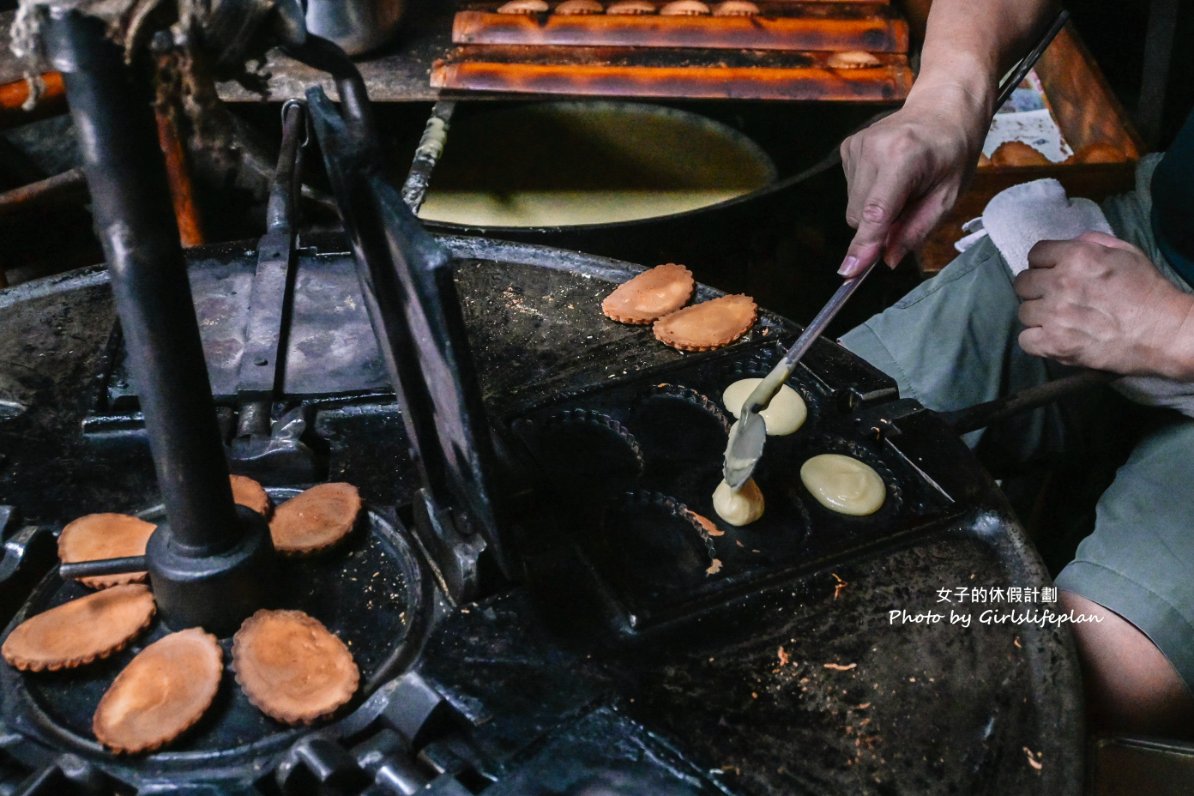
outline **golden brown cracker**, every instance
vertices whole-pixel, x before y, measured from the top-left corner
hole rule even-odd
[[[738,294],[725,296],[682,309],[656,321],[654,325],[655,338],[669,346],[684,351],[703,351],[715,349],[730,344],[746,333],[753,325],[757,317],[757,306],[752,298]]]
[[[636,325],[648,324],[677,310],[689,301],[695,289],[695,281],[690,271],[685,266],[673,263],[666,263],[643,272],[616,288],[602,301],[602,312],[612,320],[622,323]]]
[[[114,752],[132,754],[154,750],[175,739],[197,722],[211,706],[219,687],[223,669],[223,654],[217,639],[200,628],[190,628],[166,636],[143,649],[116,678],[100,701],[93,718],[93,731],[100,742]]]
[[[278,552],[293,554],[309,554],[328,548],[345,538],[354,527],[362,508],[362,501],[356,487],[348,483],[334,482],[314,486],[277,507],[269,524],[274,547]]]
[[[126,584],[102,590],[63,604],[32,617],[15,628],[5,640],[0,652],[11,665],[23,671],[56,670],[81,666],[106,657],[123,648],[149,626],[156,611],[154,600],[148,588],[140,584]]]
[[[236,678],[249,701],[272,718],[287,724],[310,723],[335,711],[350,699],[359,685],[359,670],[347,646],[316,619],[300,611],[262,609],[245,621],[234,637],[232,657]]]
[[[268,495],[262,485],[254,479],[239,475],[230,475],[230,481],[234,502],[239,505],[247,507],[268,519],[272,512],[272,504]]]
[[[157,527],[153,524],[130,515],[117,513],[98,513],[83,516],[67,524],[63,529],[58,540],[58,556],[63,563],[69,563],[144,555],[149,537]],[[101,589],[116,585],[145,581],[148,575],[145,571],[85,577],[78,580],[90,588]]]

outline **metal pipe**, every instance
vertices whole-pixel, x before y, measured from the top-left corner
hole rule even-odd
[[[182,244],[187,247],[198,246],[207,242],[196,201],[194,184],[191,178],[188,156],[180,133],[176,108],[168,101],[162,101],[155,110],[155,116],[159,145],[165,160],[174,212]]]
[[[30,98],[30,87],[27,80],[21,80],[0,84],[0,130],[45,118],[60,115],[66,112],[65,94],[62,76],[56,72],[47,72],[40,76],[42,84],[40,94],[35,105],[31,108],[27,108]]]
[[[1136,113],[1137,125],[1146,144],[1150,149],[1158,144],[1163,120],[1175,34],[1177,28],[1181,3],[1177,0],[1150,0],[1146,35],[1144,40],[1142,74]]]
[[[425,200],[432,176],[445,147],[448,131],[457,103],[451,100],[439,100],[433,107],[414,155],[408,175],[402,189],[402,198],[416,215]]]
[[[81,169],[73,168],[65,172],[16,188],[0,193],[0,216],[5,216],[64,203],[68,200],[81,198],[87,195],[85,175]]]
[[[45,27],[53,64],[63,73],[92,200],[95,224],[106,255],[131,369],[138,391],[174,546],[184,553],[196,556],[218,554],[235,545],[240,536],[213,401],[163,163],[158,153],[156,127],[146,86],[133,79],[116,44],[108,39],[101,21],[77,12],[54,10]]]
[[[282,107],[282,140],[274,181],[268,197],[266,215],[267,232],[291,232],[295,224],[296,210],[302,165],[302,150],[308,142],[305,104],[296,100],[288,100]]]
[[[345,52],[333,43],[316,35],[308,34],[302,45],[283,47],[285,52],[303,64],[330,74],[336,85],[337,91],[345,116],[355,122],[360,130],[371,132],[375,130],[370,103],[365,83],[360,72]]]
[[[67,563],[59,564],[59,575],[64,580],[88,577],[143,572],[147,569],[147,559],[145,555]]]
[[[1086,370],[1048,382],[997,399],[950,412],[939,412],[940,416],[958,435],[984,428],[1016,414],[1046,405],[1099,386],[1107,384],[1119,377],[1118,374]]]
[[[258,260],[250,301],[250,315],[246,327],[246,344],[240,367],[238,396],[242,402],[240,434],[269,434],[269,405],[280,385],[282,370],[280,362],[284,349],[285,333],[289,323],[289,296],[292,289],[298,189],[301,184],[302,153],[307,141],[307,119],[305,104],[291,99],[282,108],[282,140],[274,182],[271,187],[266,210],[266,233],[258,241]]]

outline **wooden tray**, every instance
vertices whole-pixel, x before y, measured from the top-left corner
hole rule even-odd
[[[750,17],[618,15],[499,14],[492,8],[461,11],[455,15],[452,34],[454,44],[610,46],[763,49],[799,51],[863,50],[873,52],[907,53],[909,46],[908,24],[891,8],[883,5],[848,3],[790,3],[760,2],[760,15]]]
[[[1070,195],[1098,200],[1134,188],[1135,164],[1141,154],[1142,145],[1124,109],[1107,84],[1092,57],[1071,27],[1062,30],[1035,67],[1061,132],[1076,152],[1091,144],[1103,143],[1115,146],[1123,154],[1119,163],[1063,163],[1044,166],[1000,166],[985,164],[979,167],[972,182],[949,213],[916,253],[921,273],[930,274],[940,270],[958,255],[952,244],[962,236],[961,224],[980,215],[991,197],[1010,186],[1042,178],[1058,178]]]
[[[664,98],[780,100],[824,100],[854,102],[897,102],[906,96],[914,77],[905,55],[879,54],[879,68],[836,70],[825,65],[828,53],[800,52],[599,48],[471,46],[459,48],[431,66],[431,83],[434,88],[529,93]]]

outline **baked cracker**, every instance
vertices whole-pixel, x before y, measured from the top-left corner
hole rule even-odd
[[[359,670],[347,646],[316,619],[300,611],[262,609],[247,619],[234,636],[232,654],[235,677],[249,701],[269,716],[285,724],[307,724],[330,714],[349,701],[359,686]]]
[[[175,739],[199,721],[214,701],[223,672],[223,655],[217,638],[196,627],[170,634],[143,648],[116,678],[100,701],[93,718],[92,728],[98,740],[115,753],[135,754],[154,750]]]
[[[713,16],[718,17],[732,17],[736,16],[749,17],[758,15],[760,11],[757,5],[749,0],[725,0],[713,7]]]
[[[124,648],[150,625],[157,608],[148,587],[140,584],[128,584],[112,587],[68,602],[34,616],[17,626],[5,640],[0,652],[8,663],[22,671],[53,671],[81,666],[106,657]]]
[[[278,552],[289,554],[309,554],[321,551],[334,545],[346,537],[353,528],[362,509],[362,501],[356,487],[343,481],[314,486],[277,507],[269,524],[273,545]]]
[[[827,67],[835,69],[853,69],[874,68],[882,66],[882,61],[870,52],[859,50],[835,52],[829,55],[826,61]]]
[[[645,0],[619,0],[606,8],[606,14],[611,16],[624,15],[634,16],[655,14],[656,8],[654,4]]]
[[[234,474],[230,476],[230,480],[233,498],[235,503],[248,508],[268,519],[272,512],[272,504],[268,495],[260,483],[249,477]]]
[[[679,310],[656,321],[654,325],[654,335],[660,342],[682,351],[704,351],[716,349],[732,343],[751,329],[757,317],[757,306],[752,298],[739,294],[724,296]]]
[[[659,12],[661,16],[700,16],[710,14],[710,9],[707,4],[698,0],[673,0],[662,7]]]
[[[601,14],[604,10],[603,6],[595,0],[564,0],[553,9],[553,13],[564,16],[589,15]]]
[[[616,288],[602,301],[602,312],[610,319],[624,324],[639,325],[648,324],[681,308],[689,301],[695,289],[695,281],[691,272],[685,266],[673,263],[665,263],[639,274]]]
[[[61,563],[68,563],[145,555],[148,538],[156,528],[154,524],[130,515],[117,513],[96,513],[77,518],[64,527],[58,538],[58,555]],[[117,585],[139,582],[147,580],[147,571],[83,577],[78,580],[89,588],[102,589]]]

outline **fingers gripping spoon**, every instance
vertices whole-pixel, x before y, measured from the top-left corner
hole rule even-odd
[[[766,440],[766,427],[760,412],[767,407],[794,370],[799,361],[874,267],[874,263],[856,277],[845,280],[823,308],[788,350],[781,361],[760,383],[747,399],[730,431],[723,466],[723,477],[731,488],[738,489],[749,479],[762,455]],[[1046,30],[1036,45],[1001,82],[995,108],[1001,108],[1070,17],[1068,11],[1062,10]]]
[[[876,265],[878,259],[859,275],[845,280],[827,303],[804,330],[781,360],[753,391],[742,406],[738,419],[731,428],[723,465],[723,477],[731,488],[738,489],[749,479],[762,455],[766,439],[766,427],[760,412],[767,407],[793,372],[800,360]]]

